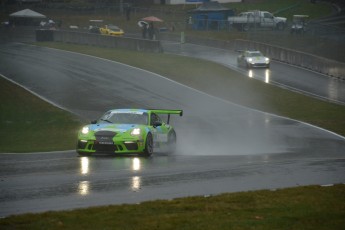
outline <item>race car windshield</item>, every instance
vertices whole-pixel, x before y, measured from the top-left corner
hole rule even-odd
[[[108,28],[114,31],[120,31],[120,28],[116,26],[112,25],[109,25]]]
[[[147,113],[108,113],[104,115],[100,120],[117,124],[132,124],[147,125],[148,123],[148,118]]]

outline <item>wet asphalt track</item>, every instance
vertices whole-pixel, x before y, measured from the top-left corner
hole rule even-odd
[[[167,199],[184,196],[217,194],[224,192],[242,191],[258,189],[271,189],[313,184],[345,183],[345,141],[343,137],[309,125],[242,107],[184,86],[149,72],[113,62],[83,55],[21,44],[1,44],[0,49],[0,73],[57,105],[88,119],[96,118],[107,109],[125,107],[162,108],[184,109],[184,117],[175,117],[172,121],[177,130],[179,148],[175,156],[156,155],[150,159],[134,157],[77,157],[74,151],[48,153],[16,154],[0,154],[0,216],[29,212],[78,208],[98,205],[142,202],[146,200]],[[278,65],[272,70],[284,72]],[[304,71],[307,76],[313,73]],[[292,67],[288,74],[295,71]]]
[[[256,79],[285,88],[311,96],[345,105],[345,80],[330,77],[300,68],[275,61],[272,61],[270,69],[257,69],[251,70],[237,65],[237,59],[238,53],[233,51],[191,44],[182,44],[171,42],[164,42],[164,52],[186,56],[196,57],[221,64],[225,66],[236,70],[251,78]]]

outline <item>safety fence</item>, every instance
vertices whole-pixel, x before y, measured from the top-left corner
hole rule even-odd
[[[167,40],[184,43],[183,42],[231,50],[259,50],[272,59],[311,70],[334,77],[345,80],[345,63],[302,52],[286,48],[258,42],[237,39],[228,41],[222,40],[217,40],[204,38],[180,35],[169,33],[161,33],[159,37],[162,40]],[[64,31],[36,30],[36,41],[54,41],[79,44],[90,45],[113,48],[120,48],[139,51],[162,52],[163,49],[159,40],[150,40],[137,38],[109,36],[96,34],[70,31]]]
[[[330,76],[340,79],[345,80],[345,63],[302,52],[286,48],[263,43],[246,40],[237,39],[235,40],[219,40],[196,37],[188,36],[179,36],[175,34],[170,34],[166,33],[160,35],[160,40],[167,40],[177,42],[183,42],[218,48],[232,50],[232,51],[239,50],[259,50],[266,55],[272,59],[275,60],[304,68],[324,74]]]
[[[119,48],[131,50],[141,51],[158,52],[162,52],[161,42],[157,40],[152,40],[133,38],[127,37],[113,36],[96,34],[71,31],[59,30],[36,30],[36,41],[52,41],[68,43],[89,45],[112,48]]]
[[[324,74],[341,79],[345,80],[345,63],[340,62],[302,52],[281,47],[269,45],[268,44],[250,41],[244,40],[235,40],[234,47],[236,49],[244,49],[259,50],[272,59],[304,68]]]

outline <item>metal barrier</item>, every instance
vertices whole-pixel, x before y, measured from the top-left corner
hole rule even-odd
[[[120,37],[105,35],[96,34],[71,31],[56,30],[54,33],[54,41],[60,42],[80,44],[87,45],[91,45],[103,47],[116,48],[120,48],[139,51],[159,52],[163,52],[160,41],[156,40],[150,40],[134,38],[124,37]]]
[[[40,30],[36,30],[36,41],[40,42],[49,41],[53,41],[54,39],[53,30],[48,30],[38,29]]]
[[[272,59],[293,65],[298,66],[330,76],[345,80],[345,63],[294,50],[262,43],[239,39],[230,41],[209,39],[205,38],[187,36],[183,38],[183,42],[231,50],[242,49],[250,49],[259,50]],[[99,47],[120,48],[139,51],[160,52],[164,51],[159,40],[150,40],[126,37],[119,37],[96,34],[71,31],[64,31],[53,31],[53,41],[79,44],[101,46]],[[179,35],[166,33],[162,33],[159,38],[162,40],[167,40],[181,42],[181,38]],[[50,32],[45,32],[41,30],[36,32],[39,40],[49,38],[50,40]]]
[[[302,52],[290,49],[277,46],[273,46],[268,44],[239,39],[226,41],[227,40],[218,40],[196,37],[186,36],[184,39],[185,42],[195,44],[212,47],[231,50],[243,50],[248,49],[255,50],[259,50],[272,59],[311,70],[333,77],[345,80],[345,63]],[[167,40],[176,42],[180,42],[180,38],[178,35],[165,33],[160,35],[162,40]]]
[[[235,49],[250,49],[259,50],[272,59],[298,66],[314,71],[334,77],[345,80],[345,63],[340,62],[310,54],[281,47],[274,46],[262,43],[244,40],[236,40],[234,45]]]

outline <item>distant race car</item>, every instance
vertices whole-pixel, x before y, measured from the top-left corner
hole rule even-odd
[[[240,66],[244,66],[248,68],[258,67],[262,67],[269,68],[270,66],[270,60],[269,58],[264,56],[260,51],[251,51],[245,50],[247,51],[240,51],[239,50],[240,54],[237,58],[237,64]]]
[[[124,31],[120,28],[118,26],[112,25],[106,25],[102,27],[99,30],[101,34],[105,35],[120,36],[124,35]]]
[[[108,153],[116,155],[127,154],[140,154],[145,156],[149,156],[158,151],[161,152],[173,153],[175,151],[177,138],[175,130],[169,123],[170,119],[170,115],[183,115],[183,110],[162,110],[154,109],[150,110],[142,109],[115,109],[106,112],[99,120],[90,122],[92,123],[85,126],[79,131],[78,136],[77,151],[79,155],[91,155],[95,153]],[[166,122],[163,122],[159,115],[166,117]]]

